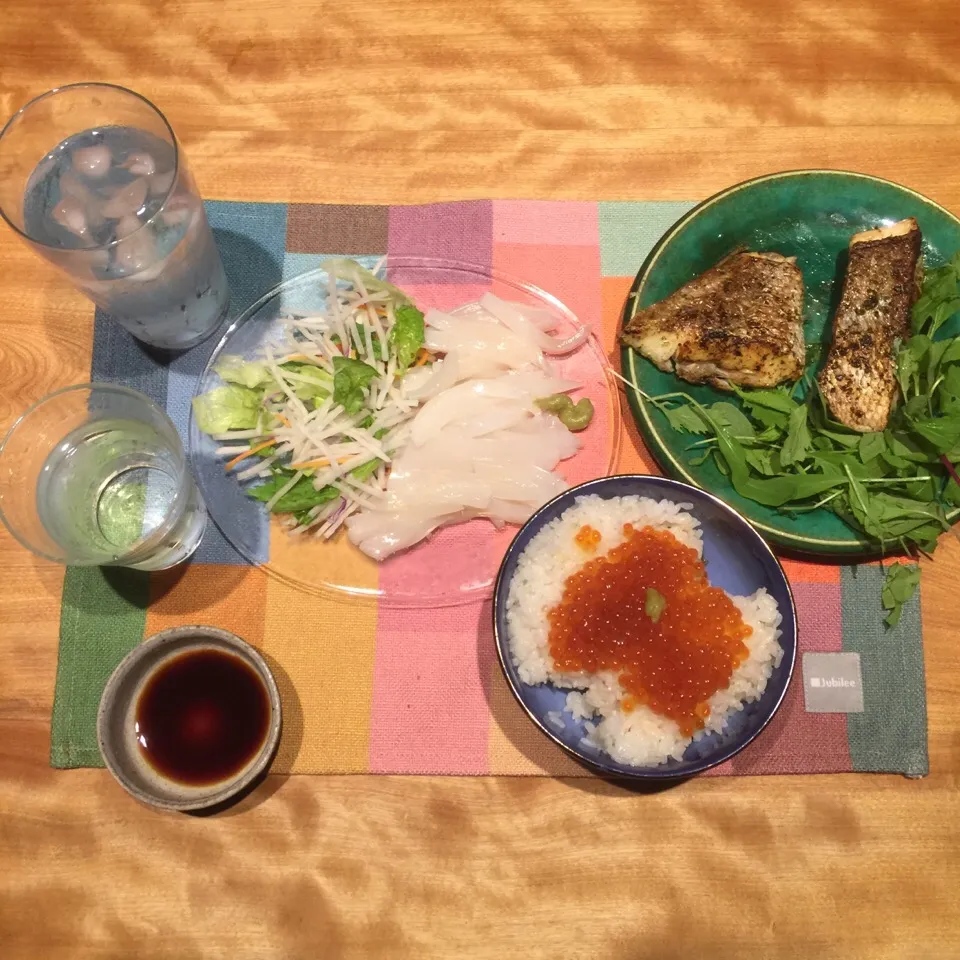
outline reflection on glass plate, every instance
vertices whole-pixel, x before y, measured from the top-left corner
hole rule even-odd
[[[490,594],[498,566],[517,528],[509,525],[498,531],[488,519],[477,519],[437,531],[425,541],[378,564],[351,544],[342,529],[332,541],[290,536],[264,509],[264,504],[247,496],[235,478],[224,471],[224,458],[216,454],[218,443],[200,431],[191,415],[189,442],[191,461],[210,514],[227,540],[248,560],[276,576],[307,591],[374,600],[393,606],[420,607],[465,603]],[[404,290],[423,312],[431,308],[448,311],[491,292],[507,300],[545,308],[562,318],[556,335],[567,336],[580,322],[563,303],[541,289],[487,267],[439,260],[390,257],[386,267],[387,280]],[[589,397],[596,409],[592,424],[579,436],[583,445],[575,455],[556,467],[570,485],[610,473],[617,457],[620,428],[619,400],[606,375],[606,360],[595,334],[580,349],[551,361],[557,374],[582,385],[573,395]],[[284,326],[277,318],[308,314],[324,307],[328,274],[319,268],[283,283],[256,302],[228,328],[212,355],[194,390],[195,397],[222,384],[213,367],[223,354],[258,359],[264,344],[279,338]]]

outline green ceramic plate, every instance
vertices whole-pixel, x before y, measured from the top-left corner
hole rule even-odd
[[[926,197],[895,183],[860,174],[826,170],[803,170],[775,174],[738,184],[710,198],[689,212],[659,241],[639,271],[625,309],[624,323],[637,311],[662,299],[739,247],[796,256],[805,280],[805,336],[808,343],[829,338],[832,310],[839,299],[845,253],[851,234],[913,216],[923,232],[925,263],[936,267],[960,248],[960,219]],[[739,496],[710,460],[699,466],[689,464],[698,451],[687,451],[693,437],[673,431],[662,414],[627,388],[630,406],[643,438],[665,472],[719,496],[751,520],[770,542],[798,553],[822,556],[860,557],[877,554],[876,544],[861,537],[827,509],[791,517]],[[710,387],[688,384],[658,369],[632,349],[624,348],[621,354],[623,376],[651,396],[682,389],[706,404],[720,398],[737,402],[735,396]]]

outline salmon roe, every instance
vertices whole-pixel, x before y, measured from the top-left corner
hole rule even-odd
[[[589,525],[583,525],[574,537],[575,541],[581,548],[587,552],[595,552],[602,538],[600,532]]]
[[[625,541],[604,555],[592,559],[566,580],[562,601],[548,612],[550,651],[558,671],[617,672],[626,695],[620,706],[628,712],[643,704],[657,713],[674,719],[686,737],[705,725],[711,696],[728,685],[734,670],[749,654],[744,641],[753,632],[724,590],[708,585],[705,566],[693,549],[682,544],[669,532],[623,525]],[[656,623],[646,612],[647,588],[655,589],[667,602]],[[583,527],[576,537],[578,544],[582,533],[593,528]]]

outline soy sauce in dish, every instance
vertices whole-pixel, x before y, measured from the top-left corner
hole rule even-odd
[[[242,770],[259,752],[267,737],[270,719],[270,703],[267,691],[259,675],[242,659],[230,653],[211,648],[188,652],[169,659],[147,682],[136,704],[135,731],[142,757],[162,776],[184,785],[203,786],[227,780]]]

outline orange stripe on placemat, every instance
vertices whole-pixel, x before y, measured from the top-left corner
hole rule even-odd
[[[267,578],[264,648],[284,672],[278,679],[284,699],[284,735],[273,772],[320,774],[367,772],[377,610],[373,601],[351,600],[311,592],[276,577]],[[377,588],[377,566],[340,536],[335,543],[322,543],[300,537],[292,539],[276,529],[271,537],[271,564],[278,569],[310,571],[355,587]]]
[[[601,282],[602,310],[602,339],[609,363],[614,370],[620,372],[620,351],[617,338],[626,298],[633,281],[631,277],[604,277]],[[658,475],[662,473],[640,437],[624,393],[627,388],[621,381],[611,378],[615,383],[621,405],[621,413],[623,426],[617,471],[621,473],[637,473]]]
[[[610,364],[616,371],[620,369],[620,349],[617,338],[621,323],[626,299],[633,282],[633,277],[602,277],[601,282],[602,310],[602,338]]]
[[[191,564],[186,566],[151,574],[150,601],[145,628],[147,635],[172,627],[199,623],[230,631],[257,647],[262,647],[264,638],[265,574],[259,569],[242,566]]]
[[[840,567],[836,562],[830,563],[817,563],[791,560],[781,557],[780,561],[788,578],[791,583],[809,583],[840,584]]]
[[[490,665],[487,699],[491,714],[488,747],[489,771],[491,775],[510,776],[559,776],[582,777],[591,775],[587,770],[571,758],[539,730],[520,707],[508,686],[499,663],[495,661]],[[493,643],[492,635],[489,642]]]

